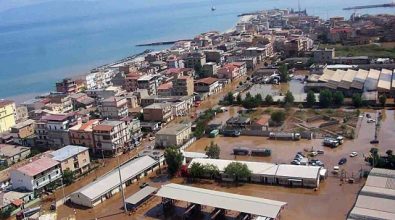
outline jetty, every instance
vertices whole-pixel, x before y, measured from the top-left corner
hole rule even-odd
[[[182,40],[168,41],[152,42],[154,43],[141,44],[135,45],[139,47],[150,46],[154,46],[167,45],[171,45],[177,42],[182,41],[193,41],[190,39],[184,39]]]
[[[343,8],[343,10],[349,10],[366,9],[373,8],[390,7],[395,7],[395,3],[391,2],[393,3],[382,4],[366,5],[362,6],[358,6]]]

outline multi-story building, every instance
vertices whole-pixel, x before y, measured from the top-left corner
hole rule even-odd
[[[189,96],[193,95],[194,89],[194,82],[192,77],[188,76],[182,76],[177,78],[176,78],[173,83],[173,95],[178,96]]]
[[[77,86],[75,81],[70,78],[66,78],[56,83],[56,91],[62,93],[68,94],[75,93],[77,90]]]
[[[155,103],[150,105],[143,108],[143,111],[144,121],[148,121],[167,122],[173,120],[172,107],[171,103],[165,102],[163,103]]]
[[[203,72],[204,77],[212,77],[217,75],[217,71],[218,67],[216,63],[214,62],[207,62],[207,63],[203,65],[202,70],[202,74]]]
[[[209,95],[211,95],[218,92],[222,89],[222,87],[219,83],[217,78],[207,77],[209,78],[205,78],[198,80],[196,80],[194,84],[194,88],[195,92],[202,93],[206,93]]]
[[[335,50],[334,48],[330,49],[324,48],[326,49],[321,49],[313,50],[313,59],[315,63],[321,63],[319,64],[329,63],[327,64],[332,63],[332,62],[335,57]]]
[[[98,109],[102,118],[115,119],[119,119],[128,116],[128,108],[127,101],[125,97],[112,97],[105,99],[99,104]]]
[[[162,129],[155,134],[155,146],[158,147],[172,147],[170,146],[179,147],[181,146],[190,139],[192,135],[191,125],[192,124],[189,123],[185,124],[176,124]]]
[[[69,95],[62,93],[51,93],[48,97],[50,104],[48,104],[43,108],[49,108],[54,112],[61,113],[65,113],[69,112],[73,110],[73,106],[72,101]],[[56,110],[53,109],[56,108]],[[51,108],[52,106],[52,110]]]
[[[129,73],[131,74],[127,74],[125,79],[125,83],[123,87],[126,91],[131,92],[133,92],[137,90],[138,88],[138,84],[137,82],[141,75],[140,73]]]
[[[35,132],[37,136],[37,144],[45,148],[53,148],[57,149],[65,146],[70,144],[69,132],[69,128],[77,124],[77,118],[75,114],[72,113],[65,115],[56,114],[58,115],[45,115],[36,123],[36,127]]]
[[[0,133],[10,130],[11,127],[15,125],[15,120],[16,110],[15,102],[8,100],[0,100]]]
[[[20,105],[16,107],[16,119],[15,117],[16,123],[19,123],[24,121],[28,119],[29,117],[28,111],[27,107],[23,105]]]
[[[125,121],[110,120],[106,120],[101,123],[93,127],[94,147],[93,151],[97,154],[100,154],[108,156],[112,156],[117,155],[123,152],[128,149],[132,146],[131,142],[132,134],[131,129]]]
[[[229,64],[227,64],[222,67],[218,69],[218,78],[223,79],[228,79],[233,80],[238,78],[241,77],[240,70],[237,66]]]
[[[160,96],[171,96],[173,92],[173,82],[166,82],[168,83],[164,83],[160,85],[159,86],[157,89],[157,94]]]
[[[74,145],[78,145],[86,147],[90,148],[88,149],[92,151],[93,151],[94,146],[93,127],[99,124],[101,120],[97,119],[92,119],[85,123],[80,123],[74,126],[69,129],[70,143]]]
[[[200,52],[191,52],[186,55],[185,62],[185,66],[186,68],[190,68],[194,69],[197,65],[198,66],[202,67],[206,62],[206,56],[204,53]]]
[[[29,144],[28,139],[33,137],[35,133],[35,121],[30,119],[27,120],[22,122],[21,122],[11,127],[11,134],[13,137],[13,141],[18,144],[21,145],[28,146]]]
[[[81,174],[84,173],[89,170],[90,159],[89,152],[87,147],[78,146],[74,145],[68,145],[66,146],[50,153],[50,157],[54,160],[58,162],[59,162],[62,173],[67,170],[77,173]]]
[[[6,144],[0,144],[0,164],[2,165],[9,166],[20,161],[24,159],[30,155],[30,148],[28,147],[19,146]]]
[[[156,94],[157,90],[158,85],[159,87],[158,76],[156,75],[144,75],[137,80],[137,84],[139,89],[146,89],[148,90],[148,94],[151,95]]]
[[[224,62],[224,58],[223,51],[221,50],[204,50],[204,53],[206,57],[206,62],[214,62],[218,64],[220,64]]]
[[[175,55],[170,55],[167,59],[166,61],[168,69],[169,68],[184,68],[184,61],[179,57]]]
[[[11,171],[11,180],[13,189],[30,191],[39,192],[45,189],[47,185],[60,179],[61,175],[60,164],[56,161],[48,157],[43,157],[39,159],[31,162],[17,169]]]

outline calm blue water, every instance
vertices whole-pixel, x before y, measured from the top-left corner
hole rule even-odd
[[[237,20],[236,14],[257,10],[279,8],[297,8],[297,0],[149,0],[145,1],[129,0],[35,0],[39,4],[17,5],[16,1],[0,0],[0,97],[27,96],[52,90],[55,81],[63,77],[84,73],[93,67],[145,50],[147,48],[138,48],[133,45],[155,41],[190,38],[199,33],[211,30],[225,31],[232,27]],[[300,0],[302,9],[306,8],[310,14],[315,14],[325,18],[337,15],[349,16],[350,12],[341,11],[341,7],[377,3],[378,0],[356,0],[352,1],[336,0]],[[393,9],[360,10],[360,13],[376,13],[381,12],[394,13]],[[212,13],[210,8],[213,3],[218,10]],[[19,1],[30,3],[35,1]]]

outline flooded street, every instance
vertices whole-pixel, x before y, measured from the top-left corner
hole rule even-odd
[[[280,83],[279,85],[269,84],[254,84],[248,91],[244,92],[242,97],[244,98],[246,93],[249,92],[253,97],[257,94],[261,94],[263,98],[267,95],[275,96],[284,95],[287,91],[291,91],[294,95],[299,95],[305,93],[304,90],[304,84],[302,84],[300,80],[293,79],[287,83]]]

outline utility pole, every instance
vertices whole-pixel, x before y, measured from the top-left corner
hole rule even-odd
[[[120,188],[122,196],[123,201],[124,211],[126,214],[127,210],[125,198],[124,192],[122,179],[121,174],[120,166],[119,161],[119,156],[117,156],[117,161],[118,165],[117,163],[118,167],[117,165],[119,175],[120,183]]]

